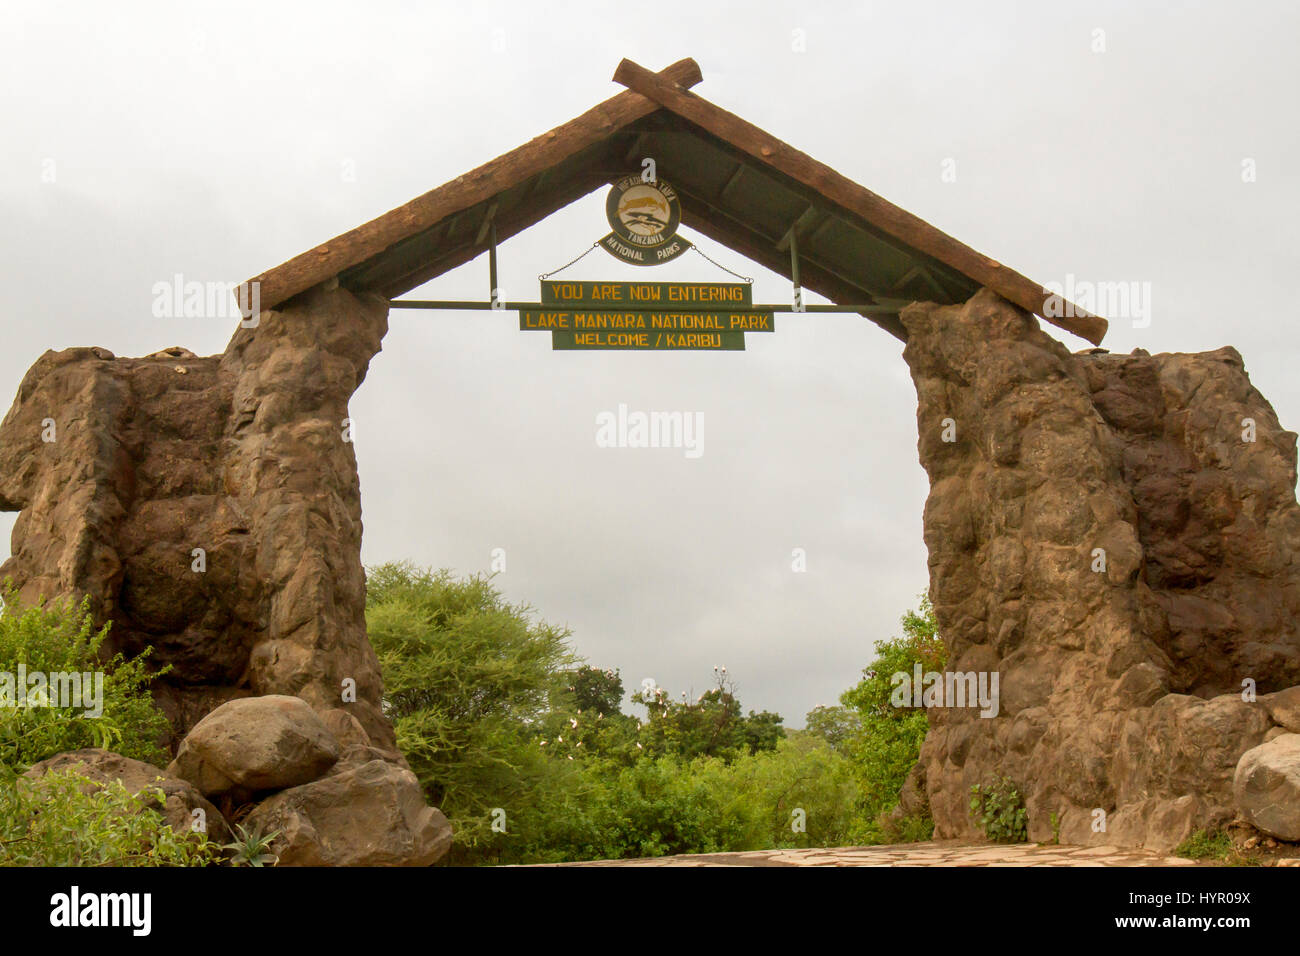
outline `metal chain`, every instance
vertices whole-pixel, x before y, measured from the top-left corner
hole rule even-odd
[[[748,283],[752,284],[754,281],[753,277],[745,276],[725,266],[713,259],[702,251],[697,244],[692,244],[692,249],[695,251],[709,262],[726,272]]]
[[[578,256],[569,262],[552,271],[539,275],[539,280],[544,280],[570,267],[575,264],[600,245],[598,240]]]
[[[699,254],[704,259],[723,271],[751,285],[755,278],[743,275],[725,266],[702,251],[697,244],[691,243],[691,249]],[[598,240],[572,260],[552,271],[539,275],[539,280],[544,280],[565,270],[574,265],[596,248],[602,244]]]

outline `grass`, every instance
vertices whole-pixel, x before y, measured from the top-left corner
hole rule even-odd
[[[1172,850],[1174,856],[1195,860],[1215,861],[1230,866],[1253,866],[1260,865],[1257,860],[1236,847],[1228,833],[1222,830],[1215,831],[1197,830]]]

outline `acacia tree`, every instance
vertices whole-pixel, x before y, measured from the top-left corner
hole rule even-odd
[[[456,834],[456,849],[472,848],[493,839],[494,810],[504,809],[508,819],[522,817],[556,785],[556,776],[565,772],[537,748],[533,731],[548,714],[552,691],[563,673],[578,662],[568,646],[569,631],[533,619],[529,606],[508,604],[485,575],[456,579],[449,571],[421,569],[405,562],[384,564],[368,571],[366,624],[385,679],[385,711],[394,722],[399,746],[432,802],[446,813]]]
[[[724,669],[715,668],[714,686],[694,701],[675,701],[661,688],[638,691],[632,695],[632,701],[647,708],[647,720],[641,730],[641,741],[646,752],[654,756],[669,754],[688,759],[699,757],[718,757],[729,760],[740,754],[773,749],[785,735],[782,716],[768,711],[743,713],[734,682]]]
[[[619,671],[584,665],[559,675],[552,693],[550,711],[536,726],[537,742],[549,755],[578,758],[601,758],[625,766],[638,758],[638,721],[620,710],[624,693],[623,683]]]

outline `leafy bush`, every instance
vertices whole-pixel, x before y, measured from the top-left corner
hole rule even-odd
[[[159,813],[163,803],[161,790],[148,790],[134,796],[118,780],[102,786],[72,771],[48,773],[37,780],[13,779],[0,784],[0,866],[201,866],[217,861],[218,849],[200,833],[177,834]]]
[[[580,663],[568,646],[568,632],[533,620],[529,608],[507,604],[486,577],[458,578],[403,563],[376,567],[369,572],[366,621],[384,673],[388,714],[395,720],[399,744],[430,798],[452,821],[455,837],[449,863],[544,862],[841,843],[847,833],[856,789],[849,760],[814,735],[786,737],[779,714],[743,712],[732,682],[720,673],[716,685],[693,703],[669,701],[663,693],[644,701],[649,712],[644,724],[620,710],[625,690],[618,672]],[[792,829],[796,810],[801,811],[802,832]]]
[[[851,821],[856,788],[850,763],[816,736],[797,734],[780,741],[775,749],[739,755],[728,761],[715,757],[683,758],[674,754],[644,758],[626,766],[604,759],[571,762],[576,773],[566,799],[553,813],[510,815],[517,823],[501,840],[502,859],[521,862],[644,857],[689,853],[732,852],[789,847],[835,846],[844,843]]]
[[[861,731],[861,719],[855,711],[845,706],[819,706],[808,712],[805,718],[805,731],[819,737],[841,752],[848,752],[849,746],[854,737]]]
[[[0,706],[0,776],[13,776],[33,764],[61,752],[94,746],[150,762],[166,762],[167,756],[157,743],[170,730],[166,718],[154,703],[147,686],[156,677],[145,669],[146,653],[129,660],[120,654],[104,660],[101,651],[110,626],[95,631],[87,600],[76,606],[69,602],[22,608],[12,587],[6,587],[0,612],[0,669],[13,682],[21,666],[28,673],[103,673],[103,711],[99,717],[88,716],[82,709],[45,706]],[[16,688],[16,697],[23,698],[27,688]]]
[[[477,576],[458,581],[447,571],[422,570],[408,563],[389,563],[368,571],[366,623],[384,675],[386,711],[395,724],[399,745],[431,801],[447,815],[457,836],[454,855],[492,840],[492,810],[549,798],[565,768],[552,768],[533,737],[533,728],[543,719],[560,673],[577,662],[566,643],[569,632],[531,619],[531,608],[507,604],[487,577]]]
[[[1022,796],[1012,781],[1002,778],[992,784],[973,786],[971,792],[970,811],[988,840],[1000,843],[1018,843],[1027,841],[1027,814]]]
[[[891,676],[899,671],[910,675],[918,662],[924,671],[941,671],[946,664],[946,648],[937,632],[937,626],[928,596],[922,595],[917,609],[906,612],[900,619],[905,636],[877,643],[877,658],[863,671],[863,680],[840,696],[845,713],[809,714],[809,724],[839,737],[839,745],[856,766],[859,785],[858,810],[851,837],[854,843],[871,844],[929,839],[934,825],[925,815],[898,821],[889,815],[898,803],[907,775],[916,764],[929,724],[925,708],[896,708],[891,701]]]

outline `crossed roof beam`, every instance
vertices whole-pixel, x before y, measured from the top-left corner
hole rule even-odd
[[[578,117],[448,183],[248,281],[259,283],[262,308],[273,308],[335,275],[346,288],[396,297],[486,252],[490,234],[499,242],[530,227],[552,213],[627,173],[629,160],[643,150],[656,158],[658,173],[681,193],[685,225],[790,279],[789,236],[797,237],[801,285],[838,303],[894,305],[920,299],[959,303],[984,285],[1050,323],[1098,344],[1107,330],[1106,320],[1071,306],[1059,317],[1045,315],[1050,294],[1039,284],[981,254],[747,122],[689,91],[703,79],[696,61],[686,58],[656,74],[624,59],[613,78],[628,88]],[[674,155],[673,136],[687,136],[710,160],[702,171]],[[903,341],[907,335],[896,315],[874,312],[866,316]],[[760,205],[743,208],[732,200],[757,187]],[[716,171],[720,186],[709,190],[704,180]],[[786,219],[779,219],[777,206],[790,210]]]

